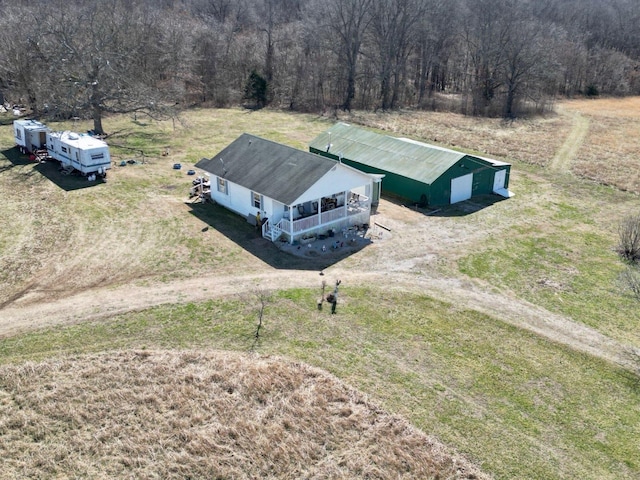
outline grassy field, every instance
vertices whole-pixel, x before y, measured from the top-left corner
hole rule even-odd
[[[403,114],[389,114],[357,113],[345,116],[346,120],[398,134],[415,137],[424,141],[439,143],[444,146],[478,153],[485,156],[501,158],[530,165],[548,166],[571,132],[577,116],[586,118],[589,128],[588,134],[579,147],[574,161],[569,170],[578,177],[588,179],[600,185],[611,185],[620,190],[640,194],[640,175],[635,158],[640,145],[637,131],[640,114],[640,97],[622,99],[578,100],[561,102],[558,107],[559,114],[536,119],[508,122],[498,119],[481,119],[442,112],[428,113],[407,112]]]
[[[214,349],[279,355],[326,369],[382,406],[465,455],[497,478],[568,478],[619,479],[640,477],[639,382],[629,371],[552,342],[453,302],[373,284],[346,287],[337,317],[315,310],[316,290],[278,289],[270,293],[261,340],[253,344],[258,301],[252,294],[200,303],[180,302],[106,319],[0,339],[0,362],[8,368],[28,361],[51,362],[74,355],[136,349]],[[636,136],[640,123],[638,99],[566,102],[556,116],[514,123],[469,118],[443,113],[352,114],[340,119],[378,129],[512,161],[512,199],[475,210],[473,204],[454,206],[437,215],[410,218],[419,234],[407,239],[397,234],[406,256],[376,247],[344,261],[345,268],[367,269],[392,262],[408,274],[455,278],[517,302],[529,302],[591,328],[626,345],[640,347],[639,303],[620,287],[618,277],[624,267],[615,253],[619,220],[640,209]],[[283,258],[266,265],[252,246],[252,232],[236,219],[216,219],[234,231],[202,232],[213,220],[186,200],[190,179],[183,173],[202,157],[215,154],[244,131],[301,148],[336,119],[264,111],[200,110],[186,113],[182,122],[147,122],[121,117],[106,120],[115,161],[130,159],[146,162],[114,168],[107,183],[89,187],[83,179],[60,176],[54,166],[31,164],[13,151],[11,126],[0,126],[0,192],[3,227],[0,233],[0,306],[37,304],[94,288],[164,282],[213,272],[222,277],[258,269],[268,271],[292,267]],[[578,114],[589,130],[561,171],[549,168],[571,135]],[[436,242],[429,257],[411,257],[426,242]],[[61,129],[88,129],[88,123],[53,125]],[[170,168],[175,161],[184,164],[180,172]]]
[[[388,411],[404,416],[414,425],[475,460],[482,469],[500,478],[591,478],[596,479],[632,478],[639,473],[640,393],[638,382],[630,373],[473,312],[425,296],[383,292],[378,289],[343,289],[339,316],[315,310],[316,292],[305,290],[276,291],[268,300],[261,337],[255,342],[259,301],[250,295],[232,300],[158,307],[148,311],[120,316],[107,322],[91,323],[39,332],[4,340],[0,345],[2,363],[22,364],[26,360],[49,362],[56,366],[58,358],[91,352],[158,349],[226,350],[284,356],[323,368],[364,393]]]
[[[112,133],[109,140],[115,165],[126,159],[147,163],[113,167],[107,184],[92,185],[82,178],[61,176],[53,163],[35,166],[11,148],[13,144],[12,128],[7,126],[0,128],[0,140],[7,158],[1,167],[0,198],[5,199],[2,206],[3,222],[7,227],[0,235],[3,268],[0,274],[0,305],[9,300],[22,297],[26,292],[52,292],[61,288],[71,292],[99,285],[116,285],[152,277],[186,277],[206,269],[232,269],[244,251],[231,241],[198,234],[203,227],[193,208],[187,203],[190,184],[185,172],[203,157],[213,155],[246,130],[280,142],[285,137],[292,146],[304,148],[304,141],[325,129],[328,123],[311,116],[285,115],[278,112],[257,114],[240,110],[204,110],[189,112],[188,117],[174,126],[172,122],[143,123],[124,116],[108,121]],[[82,131],[89,128],[89,124],[62,123],[49,125],[58,130],[74,129]],[[172,170],[173,163],[183,163],[183,170]],[[160,156],[167,145],[170,149],[170,157]]]

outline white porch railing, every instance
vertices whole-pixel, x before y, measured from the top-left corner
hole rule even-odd
[[[272,241],[276,241],[280,237],[282,233],[281,225],[282,221],[277,224],[274,224],[268,220],[262,225],[262,236],[268,238]]]
[[[311,216],[296,220],[293,221],[293,234],[298,233],[307,230],[311,229],[320,225],[320,216],[316,214],[316,215]]]
[[[347,216],[357,215],[364,212],[368,211],[370,208],[370,199],[362,200],[355,202],[350,202],[347,206]]]
[[[343,218],[347,215],[343,206],[342,206],[335,209],[326,211],[321,213],[321,219],[323,224],[329,223],[339,219]]]
[[[286,218],[282,218],[276,225],[270,223],[263,225],[263,236],[269,238],[273,241],[277,240],[283,232],[288,235],[295,235],[320,226],[325,226],[330,227],[332,223],[337,222],[344,218],[361,216],[369,211],[370,207],[370,199],[360,195],[360,200],[348,204],[346,209],[342,206],[335,209],[326,211],[318,214],[292,221]],[[365,217],[363,221],[367,220]]]

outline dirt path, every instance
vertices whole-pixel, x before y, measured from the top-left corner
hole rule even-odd
[[[315,271],[280,271],[275,269],[254,275],[240,275],[232,278],[213,275],[205,277],[139,286],[129,285],[117,288],[90,289],[72,296],[49,302],[3,308],[0,326],[0,337],[11,336],[33,329],[100,319],[127,312],[141,310],[159,305],[179,302],[200,301],[245,293],[257,288],[274,289],[297,287],[319,288],[323,278],[330,282],[340,278],[345,284],[368,283],[388,285],[392,289],[426,294],[454,303],[459,307],[473,309],[510,324],[526,329],[551,340],[614,363],[625,365],[624,346],[592,329],[518,299],[488,292],[481,286],[454,279],[432,277],[408,272],[381,272],[375,271],[358,273],[335,266],[325,271],[322,277]]]
[[[573,127],[570,132],[564,143],[550,163],[549,168],[554,171],[561,172],[570,172],[571,163],[576,156],[582,144],[588,133],[590,123],[588,118],[584,117],[577,111],[568,111],[562,107],[558,107],[559,113],[568,117],[572,117],[573,121]]]
[[[154,277],[134,278],[119,282],[119,286],[107,285],[103,281],[67,288],[49,289],[44,285],[36,284],[14,296],[0,308],[0,338],[40,328],[108,318],[115,315],[165,304],[203,301],[211,298],[237,295],[257,289],[280,289],[296,287],[319,288],[323,279],[330,283],[339,278],[347,285],[367,283],[415,293],[423,293],[449,302],[459,307],[479,311],[499,320],[526,329],[551,340],[611,362],[626,364],[624,346],[588,327],[524,301],[507,291],[495,292],[491,285],[458,277],[452,279],[436,266],[442,263],[455,263],[455,252],[465,252],[469,245],[485,241],[497,231],[478,228],[471,222],[458,222],[455,218],[433,217],[427,222],[423,214],[393,203],[383,201],[374,219],[388,228],[381,239],[325,269],[323,277],[301,259],[273,248],[259,248],[259,253],[246,250],[234,260],[233,270],[225,272],[204,270],[187,279],[174,278],[163,282],[155,281]],[[287,268],[276,268],[274,258],[282,259],[286,254]],[[491,218],[492,229],[498,228],[501,218]],[[42,282],[47,276],[39,276]]]

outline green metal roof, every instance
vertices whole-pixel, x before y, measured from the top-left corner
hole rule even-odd
[[[338,123],[315,138],[310,144],[311,148],[376,168],[385,171],[417,180],[427,184],[431,184],[459,160],[468,155],[463,153],[406,139],[379,134],[343,123]],[[488,163],[494,162],[474,156],[473,158]]]

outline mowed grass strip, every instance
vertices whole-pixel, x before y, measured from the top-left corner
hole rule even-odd
[[[109,321],[36,332],[0,342],[2,363],[17,363],[73,354],[135,348],[223,349],[281,355],[325,369],[362,391],[390,411],[406,417],[411,423],[466,455],[498,478],[575,478],[612,479],[633,478],[640,474],[640,446],[636,441],[640,436],[640,388],[637,378],[616,367],[549,342],[481,314],[424,296],[368,288],[344,287],[336,316],[315,307],[319,291],[298,289],[270,293],[255,291],[238,297],[199,304],[169,305],[117,317]],[[266,306],[259,338],[254,337],[262,298]]]
[[[562,107],[566,111],[576,113],[590,120],[589,133],[577,154],[572,170],[575,174],[602,184],[611,185],[622,190],[640,194],[640,173],[637,167],[637,153],[640,148],[640,138],[638,134],[640,126],[640,96],[629,98],[603,98],[594,102],[589,100],[574,100],[561,103]]]

